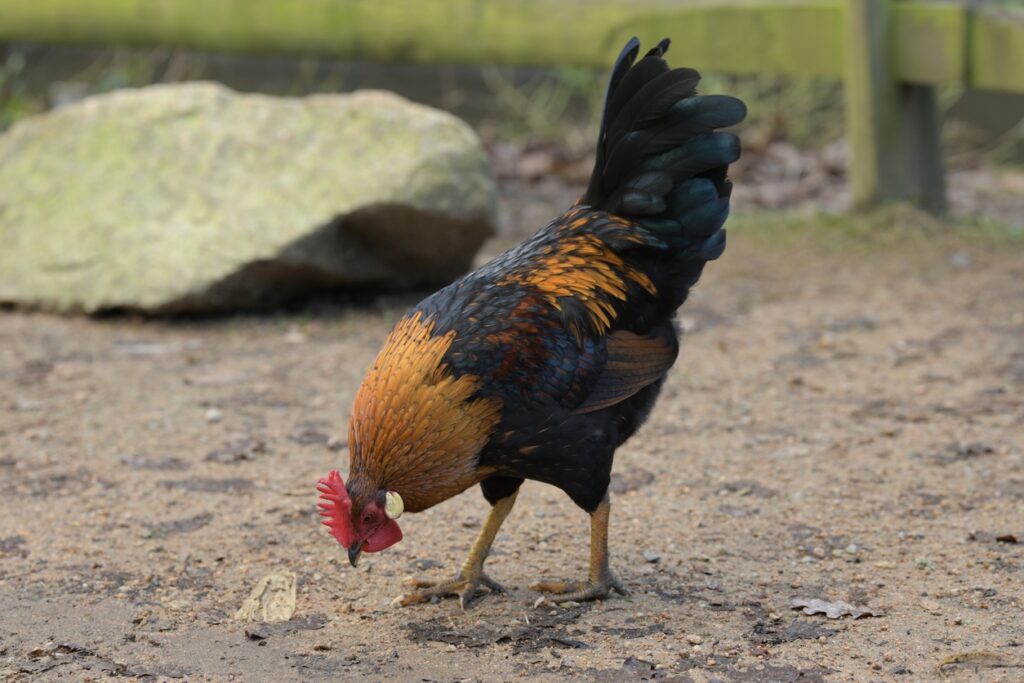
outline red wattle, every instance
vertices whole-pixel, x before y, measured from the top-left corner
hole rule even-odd
[[[395,520],[389,520],[372,533],[366,541],[363,551],[369,553],[378,552],[395,544],[402,540],[403,534],[398,524]]]

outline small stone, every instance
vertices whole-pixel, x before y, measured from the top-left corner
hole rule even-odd
[[[646,561],[650,563],[658,563],[661,559],[660,555],[656,552],[648,549],[643,551],[643,556]]]
[[[285,342],[291,344],[300,344],[305,343],[308,339],[307,335],[297,328],[292,326],[286,333],[284,337]]]
[[[703,642],[702,638],[698,635],[694,634],[688,634],[686,637],[687,642],[694,645],[698,645]]]
[[[450,644],[444,649],[448,652],[454,652],[458,649],[457,648],[454,644]]]
[[[972,264],[972,257],[968,252],[960,250],[962,251],[957,251],[950,255],[950,263],[953,267],[962,269],[969,268]]]
[[[533,606],[534,608],[538,608],[546,605],[549,602],[545,596],[540,596],[534,601]]]
[[[857,554],[859,547],[855,544],[850,544],[844,549],[848,554],[853,555]]]
[[[222,414],[220,410],[214,407],[210,407],[205,411],[204,416],[205,420],[209,423],[215,423],[220,422],[222,418]]]

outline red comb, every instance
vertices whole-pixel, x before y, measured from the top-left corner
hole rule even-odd
[[[356,535],[352,525],[350,513],[352,503],[344,483],[337,470],[332,470],[326,478],[320,478],[316,489],[320,492],[319,513],[323,518],[322,523],[330,528],[332,534],[343,547],[349,548],[355,540]]]

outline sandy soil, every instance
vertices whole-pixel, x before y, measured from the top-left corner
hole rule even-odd
[[[487,511],[475,490],[402,523],[407,539],[353,569],[316,519],[313,484],[333,466],[346,471],[346,416],[356,386],[391,323],[411,300],[390,300],[357,310],[318,306],[297,314],[167,323],[122,319],[90,320],[8,312],[0,317],[0,677],[14,680],[380,680],[535,680],[812,681],[1024,681],[1024,251],[971,244],[802,249],[734,232],[725,258],[712,266],[682,316],[685,347],[650,422],[617,456],[612,519],[613,566],[632,591],[632,598],[562,608],[536,607],[527,585],[541,577],[582,577],[587,561],[588,521],[558,490],[527,483],[490,559],[491,575],[511,589],[463,612],[453,599],[401,610],[388,607],[408,574],[445,577],[457,569]],[[261,576],[283,569],[298,576],[297,610],[291,621],[275,625],[237,622],[232,616]],[[791,608],[792,599],[841,600],[875,614],[858,619],[806,615]]]

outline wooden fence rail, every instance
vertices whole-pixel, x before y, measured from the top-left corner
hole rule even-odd
[[[896,199],[911,200],[937,211],[943,208],[942,168],[938,139],[940,126],[932,85],[947,84],[1024,93],[1024,12],[901,0],[524,0],[0,0],[0,42],[34,42],[89,45],[162,46],[217,52],[312,55],[386,61],[606,66],[631,34],[650,44],[666,35],[673,37],[673,61],[716,73],[830,76],[845,79],[853,196],[858,206]]]

